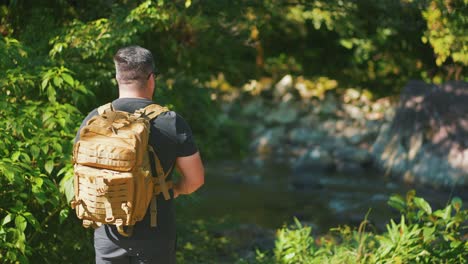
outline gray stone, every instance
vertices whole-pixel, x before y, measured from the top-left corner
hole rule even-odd
[[[335,123],[335,130],[337,131],[341,131],[345,129],[347,126],[348,128],[348,124],[343,120],[337,120]]]
[[[343,131],[342,133],[343,135],[347,140],[349,142],[354,145],[356,145],[363,141],[364,135],[362,132],[362,130],[356,127],[346,127]]]
[[[242,109],[242,114],[246,116],[252,116],[256,117],[261,115],[260,114],[264,112],[264,104],[263,100],[259,97],[255,97],[257,98],[253,99],[244,105]]]
[[[336,114],[336,113],[338,109],[338,104],[336,99],[331,93],[327,93],[325,98],[321,105],[320,109],[320,113],[332,115],[330,114]]]
[[[334,155],[337,160],[344,161],[353,162],[359,164],[367,164],[371,162],[372,160],[372,155],[366,150],[348,146],[344,147],[340,147],[335,150]]]
[[[323,172],[328,171],[332,169],[334,165],[334,160],[330,153],[323,149],[319,147],[312,148],[303,155],[297,159],[296,163],[292,166],[295,173]]]
[[[335,134],[336,130],[336,120],[330,119],[323,122],[320,127],[321,127],[324,132],[325,130],[327,134],[331,135]]]
[[[280,143],[285,134],[285,128],[283,127],[274,127],[276,128],[271,128],[267,129],[257,138],[253,141],[251,145],[251,149],[254,149],[257,153],[262,154],[270,154]]]
[[[364,118],[364,114],[359,107],[349,104],[345,104],[342,106],[345,112],[352,118],[358,120],[363,120]]]
[[[283,96],[293,88],[293,79],[291,75],[285,75],[275,86],[274,92],[273,93],[275,97],[279,98]]]
[[[299,122],[302,127],[312,128],[316,127],[320,125],[320,120],[317,114],[311,113],[310,113],[301,118]]]
[[[289,139],[292,144],[302,144],[313,143],[321,141],[325,136],[325,134],[323,131],[302,127],[298,127],[300,128],[295,128],[290,131],[289,134]]]
[[[388,109],[385,115],[387,119],[392,119],[390,124],[382,125],[378,136],[372,147],[372,153],[378,165],[388,173],[402,178],[406,181],[437,186],[466,186],[468,182],[468,150],[467,146],[468,130],[468,82],[453,82],[438,86],[413,81],[407,84],[400,98],[400,104],[396,110]]]
[[[265,118],[265,122],[272,124],[280,124],[282,125],[289,124],[297,120],[298,116],[298,110],[291,104],[287,102],[281,102],[277,108],[272,110]]]

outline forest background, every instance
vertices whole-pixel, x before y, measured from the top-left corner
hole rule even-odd
[[[90,230],[84,231],[69,206],[72,193],[71,151],[74,137],[82,119],[91,110],[118,97],[111,56],[122,46],[138,44],[151,50],[155,56],[158,72],[155,101],[179,112],[191,125],[205,159],[210,162],[225,158],[240,158],[246,153],[248,127],[233,120],[220,111],[223,105],[223,95],[242,91],[242,86],[252,80],[267,78],[278,82],[286,73],[313,81],[323,78],[336,81],[335,89],[346,87],[369,91],[374,98],[399,94],[401,88],[409,79],[421,79],[430,83],[439,83],[449,80],[467,80],[468,50],[468,0],[459,0],[321,1],[281,0],[189,1],[68,0],[46,1],[9,0],[0,2],[0,211],[0,257],[3,263],[81,263],[92,260],[93,254]],[[201,255],[187,256],[177,256],[189,263],[200,261]]]

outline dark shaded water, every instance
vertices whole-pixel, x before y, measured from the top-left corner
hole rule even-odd
[[[357,225],[362,221],[371,207],[369,218],[378,229],[382,229],[391,217],[398,217],[398,213],[387,205],[388,198],[393,194],[397,193],[403,195],[415,186],[409,186],[384,177],[379,172],[367,171],[362,174],[349,174],[309,175],[317,179],[317,186],[300,189],[295,188],[291,183],[292,171],[284,165],[266,164],[260,168],[235,161],[227,161],[214,164],[208,164],[204,188],[198,191],[196,196],[185,201],[190,205],[184,207],[184,213],[196,219],[216,219],[223,218],[232,221],[245,224],[255,224],[262,227],[275,229],[293,222],[293,216],[312,226],[315,232],[326,232],[329,228],[344,224]],[[454,196],[461,195],[461,191],[447,190],[434,190],[430,188],[418,188],[416,194],[430,202],[434,210],[443,207]],[[466,207],[466,198],[463,203]]]

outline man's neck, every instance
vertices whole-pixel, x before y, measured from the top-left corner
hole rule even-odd
[[[150,98],[143,96],[126,95],[125,95],[119,95],[119,99],[122,98],[132,98],[143,99],[147,99],[152,100],[152,98]]]
[[[140,90],[136,88],[124,87],[126,88],[120,88],[119,91],[119,98],[139,98],[152,100],[152,96],[146,94],[144,90]]]

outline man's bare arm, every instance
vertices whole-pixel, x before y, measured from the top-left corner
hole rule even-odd
[[[174,189],[174,196],[175,198],[183,194],[185,195],[194,192],[204,184],[204,168],[199,152],[198,152],[190,156],[184,157],[178,157],[176,160],[176,166],[181,175],[180,181],[175,184]]]

